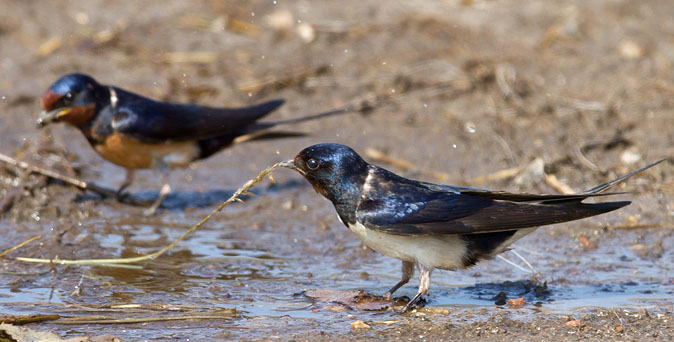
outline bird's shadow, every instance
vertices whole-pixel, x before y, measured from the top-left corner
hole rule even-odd
[[[205,192],[187,191],[173,191],[163,201],[160,208],[172,211],[179,211],[192,208],[203,208],[222,203],[230,198],[236,191],[236,189],[214,189]],[[309,184],[298,179],[292,179],[281,183],[273,183],[261,190],[250,190],[249,192],[259,196],[265,196],[292,189],[305,187]],[[148,206],[152,204],[159,195],[159,191],[139,191],[141,192],[129,193],[124,194],[120,202],[128,205],[139,206]],[[100,200],[101,196],[90,193],[84,193],[77,196],[75,200],[78,202],[83,202],[91,200]],[[255,197],[249,196],[241,196],[241,200],[246,201]],[[115,200],[111,197],[110,200]]]

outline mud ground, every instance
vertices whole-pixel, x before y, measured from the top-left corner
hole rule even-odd
[[[41,131],[34,128],[42,92],[61,75],[77,71],[153,98],[215,106],[238,106],[281,97],[288,102],[268,120],[286,119],[346,106],[365,110],[340,117],[295,126],[309,137],[240,145],[170,175],[174,193],[158,216],[145,219],[140,208],[97,197],[6,165],[0,166],[0,252],[39,234],[42,239],[0,259],[0,312],[4,315],[59,314],[62,320],[28,325],[31,329],[55,332],[64,337],[111,335],[127,340],[197,340],[220,339],[324,341],[335,340],[559,340],[671,340],[673,335],[674,289],[674,175],[671,162],[674,149],[674,4],[670,1],[352,1],[142,1],[134,3],[99,1],[0,1],[0,152],[73,176],[114,188],[123,181],[124,171],[98,157],[77,130],[60,125]],[[408,177],[502,190],[555,193],[560,182],[579,192],[661,158],[669,161],[619,187],[634,204],[613,214],[540,229],[513,246],[537,271],[532,275],[497,258],[461,272],[436,271],[425,308],[401,316],[375,296],[397,281],[400,263],[368,250],[336,220],[333,208],[297,175],[285,170],[275,171],[276,185],[264,183],[255,189],[259,196],[228,208],[166,255],[135,270],[105,267],[37,265],[16,261],[17,256],[70,259],[124,257],[150,253],[174,240],[264,167],[291,157],[304,147],[317,142],[347,143],[363,154],[368,148],[413,165],[377,163]],[[130,191],[140,198],[152,198],[160,186],[156,172],[142,171]],[[139,323],[87,324],[80,320],[89,319],[140,319]],[[151,322],[146,318],[190,316],[195,319]],[[416,292],[415,280],[396,294],[411,297]],[[527,304],[515,308],[506,301],[522,297]],[[507,252],[504,257],[527,268],[517,257]],[[519,168],[507,177],[498,171]]]

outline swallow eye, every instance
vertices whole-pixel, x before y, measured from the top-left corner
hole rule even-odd
[[[71,105],[73,101],[74,96],[72,92],[67,92],[63,97],[61,101],[62,105],[67,107]]]
[[[308,169],[314,171],[312,170],[317,170],[319,167],[319,163],[316,159],[310,158],[312,159],[307,160],[306,164]]]

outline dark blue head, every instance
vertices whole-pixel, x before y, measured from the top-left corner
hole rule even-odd
[[[70,74],[60,78],[46,92],[42,99],[42,107],[44,111],[36,123],[41,127],[53,122],[65,121],[74,125],[80,127],[88,123],[93,117],[95,113],[96,98],[103,88],[91,77],[83,74]]]
[[[368,164],[353,150],[350,147],[338,144],[325,143],[327,144],[319,144],[308,147],[301,151],[294,159],[294,163],[297,168],[316,190],[334,203],[338,202],[359,193],[364,180],[367,176]]]

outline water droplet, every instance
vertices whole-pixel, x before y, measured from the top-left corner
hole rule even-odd
[[[350,50],[346,49],[345,48],[344,53],[348,53],[349,51]]]
[[[458,145],[454,144],[451,146],[455,149],[458,147],[456,146]]]
[[[157,86],[155,85],[159,84],[155,81],[153,83],[153,85]]]
[[[273,3],[275,5],[278,3],[276,2],[278,1],[274,0]]]
[[[386,65],[388,63],[384,61],[383,63],[382,61],[382,65]]]
[[[465,124],[465,128],[467,132],[471,133],[471,134],[476,132],[476,127],[474,123],[469,121]]]
[[[428,105],[429,104],[425,103],[423,104],[424,108],[428,108]]]
[[[6,100],[6,96],[2,96],[2,100]]]
[[[280,151],[278,150],[277,150],[274,152],[278,155],[280,155]]]
[[[253,16],[254,18],[255,14],[254,12],[253,12],[251,12],[251,16]]]
[[[297,21],[298,24],[302,22],[301,21],[299,18]]]
[[[249,97],[252,97],[252,93],[250,91],[248,94]]]
[[[183,73],[183,77],[187,77],[186,73]]]
[[[394,93],[397,91],[395,89],[391,89],[391,92]]]

